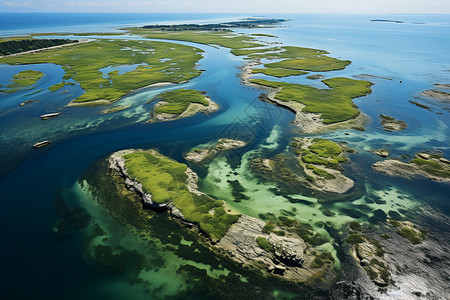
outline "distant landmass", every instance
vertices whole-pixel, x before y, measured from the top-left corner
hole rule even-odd
[[[278,24],[287,21],[286,19],[268,19],[253,18],[249,18],[239,21],[230,22],[215,24],[189,24],[167,25],[146,25],[142,28],[151,29],[155,29],[171,31],[188,30],[227,30],[231,28],[245,28],[266,27]]]
[[[369,20],[372,22],[384,22],[399,23],[406,23],[403,21],[394,20],[378,19]]]

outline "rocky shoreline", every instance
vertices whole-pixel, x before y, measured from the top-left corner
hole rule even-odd
[[[237,148],[244,147],[247,143],[243,141],[224,138],[219,139],[217,143],[211,147],[198,149],[200,148],[194,149],[184,155],[184,158],[188,161],[195,163],[199,163],[205,161],[209,161],[221,152]]]
[[[172,121],[193,116],[198,113],[202,113],[207,114],[217,111],[221,107],[217,103],[213,102],[210,97],[204,97],[208,102],[207,106],[197,103],[191,103],[188,107],[184,112],[180,114],[160,113],[155,113],[156,108],[157,108],[168,103],[164,101],[160,101],[154,105],[152,112],[152,116],[150,120],[147,121],[147,123]]]
[[[301,129],[302,133],[306,134],[317,133],[340,129],[361,129],[368,122],[369,117],[360,111],[359,115],[352,119],[346,121],[329,124],[325,124],[322,119],[320,114],[302,112],[302,110],[305,106],[298,102],[292,101],[284,102],[286,101],[281,101],[275,98],[276,94],[281,90],[261,85],[249,81],[252,74],[252,67],[261,63],[256,60],[247,63],[242,67],[242,72],[240,75],[242,82],[246,85],[267,91],[267,93],[260,98],[276,105],[286,108],[295,113],[295,117],[294,124]]]
[[[314,281],[318,278],[325,281],[333,278],[332,272],[330,272],[331,262],[318,266],[310,266],[319,253],[323,252],[308,244],[294,232],[281,225],[267,230],[267,225],[264,221],[245,215],[241,215],[237,222],[233,224],[223,237],[218,242],[209,244],[218,254],[224,255],[245,266],[259,271],[266,275],[276,276],[289,281],[299,282]],[[191,228],[198,228],[197,224],[187,221],[179,209],[171,203],[155,203],[152,199],[152,195],[144,191],[142,184],[128,175],[123,156],[132,153],[145,150],[128,149],[116,152],[110,156],[108,160],[110,169],[118,172],[128,190],[138,194],[144,206],[157,211],[169,211],[172,217]],[[204,195],[197,187],[198,177],[191,169],[187,168],[188,179],[186,184],[190,192]],[[148,150],[154,155],[159,155],[155,150]],[[261,240],[268,244],[262,244]]]
[[[408,162],[404,162],[394,159],[388,159],[374,163],[372,167],[376,170],[389,176],[395,176],[407,178],[412,178],[419,175],[434,181],[445,183],[450,183],[450,161],[442,157],[433,157],[427,153],[420,153],[415,156],[415,158]]]

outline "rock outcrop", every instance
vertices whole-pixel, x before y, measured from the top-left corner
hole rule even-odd
[[[390,159],[374,163],[372,167],[376,170],[390,176],[397,176],[407,178],[412,178],[419,175],[423,176],[431,180],[446,183],[450,183],[450,165],[445,158],[436,155],[433,157],[427,153],[419,153],[413,159],[408,162],[403,162],[398,160]]]
[[[207,148],[199,149],[195,149],[185,154],[185,159],[191,162],[198,163],[202,162],[206,160],[210,160],[214,157],[220,152],[246,146],[246,142],[243,141],[224,138],[218,140],[217,144]]]

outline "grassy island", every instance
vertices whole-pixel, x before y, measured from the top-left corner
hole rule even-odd
[[[256,69],[252,69],[252,73],[255,74],[259,73],[280,78],[290,76],[304,75],[308,73],[300,70],[299,70],[283,68],[254,68]]]
[[[356,106],[352,101],[353,98],[364,96],[370,93],[372,83],[368,81],[357,80],[339,77],[322,80],[330,89],[320,89],[306,85],[270,81],[262,79],[251,79],[250,82],[260,85],[280,89],[275,95],[275,99],[286,103],[291,101],[300,103],[305,106],[300,112],[320,114],[322,119],[325,124],[329,124],[346,121],[357,117],[360,113]]]
[[[85,93],[74,100],[72,104],[102,104],[116,101],[126,94],[133,90],[161,82],[179,83],[194,78],[202,73],[194,68],[197,62],[201,57],[201,50],[196,48],[172,43],[140,41],[114,40],[116,41],[97,41],[79,44],[62,48],[46,50],[41,52],[0,58],[0,63],[15,64],[26,64],[53,63],[61,65],[66,72],[64,79],[72,79],[79,82]],[[133,69],[120,74],[118,67],[137,66]],[[109,66],[112,70],[107,74],[103,74],[100,70]]]
[[[33,85],[40,79],[44,76],[44,75],[45,74],[39,71],[30,70],[26,70],[26,71],[19,72],[18,74],[14,75],[12,81],[14,82],[10,84],[4,89],[4,87],[1,87],[0,92],[11,93],[15,92],[22,88],[29,87]]]
[[[225,212],[224,206],[222,201],[214,199],[204,194],[191,192],[188,187],[188,177],[187,172],[188,168],[185,164],[179,163],[164,156],[156,152],[157,151],[138,151],[124,155],[125,163],[129,176],[142,183],[144,191],[152,195],[152,200],[157,203],[172,203],[183,214],[187,221],[199,224],[200,229],[208,235],[213,241],[217,241],[227,232],[231,225],[239,219],[239,215],[232,215]]]
[[[199,112],[211,112],[217,110],[219,107],[201,92],[190,89],[180,89],[166,92],[159,94],[149,101],[150,102],[158,100],[160,101],[154,106],[152,113],[152,119],[149,121],[166,121],[194,115]]]

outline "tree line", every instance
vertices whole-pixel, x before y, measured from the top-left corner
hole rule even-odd
[[[26,39],[22,40],[12,40],[8,41],[0,42],[0,55],[8,55],[23,52],[40,49],[45,48],[62,45],[70,43],[78,42],[77,40],[63,39]]]

